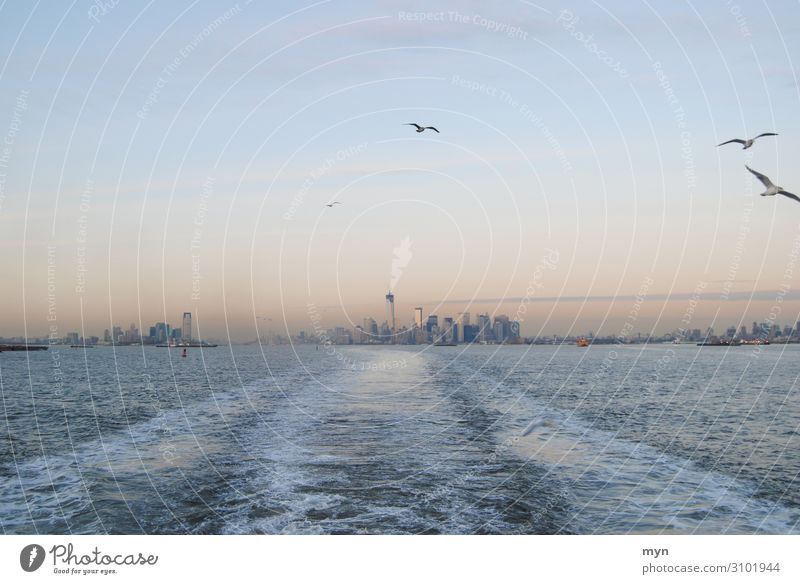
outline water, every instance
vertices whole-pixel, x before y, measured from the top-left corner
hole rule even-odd
[[[187,358],[163,348],[124,347],[83,350],[58,347],[45,352],[0,354],[0,528],[7,533],[800,533],[800,400],[797,393],[800,346],[713,348],[662,346],[525,347],[337,347],[331,352],[311,346],[191,349]],[[536,419],[546,422],[522,437],[523,428]]]

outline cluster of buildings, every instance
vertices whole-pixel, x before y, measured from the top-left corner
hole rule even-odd
[[[181,326],[176,328],[167,323],[159,322],[150,327],[147,335],[139,330],[133,322],[127,330],[115,325],[111,330],[106,328],[102,337],[95,336],[83,337],[77,332],[68,332],[64,338],[30,339],[26,341],[40,342],[44,344],[64,344],[74,346],[112,345],[120,346],[125,345],[176,345],[187,344],[195,342],[192,335],[192,314],[184,311],[182,319]]]
[[[167,344],[184,344],[193,342],[192,331],[192,312],[183,312],[181,327],[173,327],[169,323],[159,322],[150,327],[147,334],[137,329],[133,322],[126,331],[115,325],[110,332],[107,328],[104,332],[103,344],[123,345],[132,344],[158,345]]]
[[[110,332],[107,328],[104,332],[103,344],[123,345],[130,344],[149,344],[154,345],[192,343],[192,316],[190,312],[183,312],[181,327],[173,327],[169,323],[159,322],[149,327],[148,335],[138,330],[133,322],[127,330],[114,326]]]
[[[759,323],[754,321],[749,331],[746,326],[742,326],[738,329],[734,326],[729,326],[722,335],[717,336],[713,328],[708,328],[704,333],[699,329],[688,330],[682,335],[676,335],[677,340],[693,341],[704,341],[710,339],[715,339],[731,341],[736,340],[747,342],[759,341],[782,342],[800,342],[800,321],[796,322],[794,328],[790,325],[781,326],[777,324],[766,322]]]
[[[394,294],[390,291],[385,297],[386,317],[381,324],[372,317],[364,318],[363,323],[352,328],[339,327],[323,330],[316,327],[314,333],[310,337],[303,331],[298,336],[296,340],[300,342],[331,342],[337,344],[420,344],[453,345],[461,343],[504,343],[515,344],[524,342],[520,335],[520,323],[503,315],[497,315],[493,318],[487,314],[480,314],[473,323],[469,312],[461,312],[454,316],[445,316],[441,319],[435,314],[425,315],[423,307],[414,307],[413,322],[410,326],[397,326]]]
[[[630,344],[653,343],[689,343],[724,344],[733,343],[750,344],[773,343],[800,343],[800,321],[793,327],[789,325],[782,326],[765,322],[759,323],[754,321],[749,331],[746,326],[742,326],[738,329],[734,326],[727,327],[723,333],[717,334],[712,326],[703,330],[698,328],[690,329],[679,329],[660,335],[650,335],[638,333],[623,337],[613,335],[603,336],[596,336],[591,332],[584,336],[562,336],[528,338],[524,339],[524,343],[535,344],[558,344],[575,342],[582,338],[593,344]]]
[[[277,336],[267,340],[276,344],[289,343],[320,343],[329,342],[340,345],[357,344],[417,344],[454,345],[464,343],[493,344],[566,344],[587,341],[592,344],[689,343],[711,343],[735,341],[745,343],[800,343],[800,320],[794,327],[765,322],[753,322],[751,328],[730,326],[721,334],[717,335],[713,328],[677,329],[659,336],[639,333],[622,337],[618,335],[597,336],[592,332],[582,335],[543,335],[530,338],[521,337],[520,323],[503,315],[479,314],[474,322],[469,312],[459,312],[455,317],[447,316],[440,319],[436,314],[425,315],[423,307],[414,308],[412,325],[398,327],[396,322],[394,294],[390,291],[385,297],[386,314],[382,324],[370,317],[364,318],[363,323],[352,328],[338,326],[331,329],[324,329],[318,326],[318,319],[312,317],[314,331],[309,335],[303,330],[293,339]]]
[[[278,335],[262,341],[269,343],[331,343],[343,345],[355,344],[454,345],[465,343],[488,344],[561,344],[587,340],[590,344],[649,343],[765,343],[800,343],[800,322],[782,327],[770,322],[753,322],[751,328],[730,326],[722,334],[716,334],[713,328],[678,329],[659,336],[638,334],[622,337],[618,335],[596,336],[591,332],[585,335],[521,337],[519,322],[504,315],[479,314],[473,322],[470,312],[460,312],[455,316],[440,317],[435,314],[425,314],[423,307],[414,307],[412,324],[397,327],[394,294],[390,291],[385,297],[386,316],[381,323],[370,317],[364,318],[363,323],[352,328],[338,326],[329,330],[319,326],[319,318],[312,315],[314,330],[311,334],[301,331],[294,339]],[[75,346],[110,345],[195,345],[214,346],[198,340],[192,335],[192,314],[184,311],[180,328],[164,322],[156,322],[145,334],[132,323],[128,329],[115,326],[110,330],[106,329],[102,338],[97,336],[83,337],[77,332],[71,332],[61,338],[46,337],[42,338],[0,337],[0,343],[47,344],[65,344]]]

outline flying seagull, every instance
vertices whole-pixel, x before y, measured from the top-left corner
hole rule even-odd
[[[781,194],[797,201],[800,202],[800,197],[784,190],[782,187],[774,185],[768,177],[752,169],[745,165],[748,171],[758,178],[761,183],[766,187],[766,191],[760,194],[763,196],[773,196],[777,194]]]
[[[427,129],[433,130],[438,133],[440,133],[439,130],[432,126],[424,127],[419,125],[415,123],[407,123],[402,125],[411,125],[416,127],[416,133],[420,133]]]
[[[536,418],[522,431],[521,436],[523,437],[528,435],[538,428],[543,427],[553,427],[553,421],[547,420],[540,418]]]
[[[336,201],[334,201],[325,205],[328,207],[332,207],[337,204],[341,204],[343,203]]]
[[[733,139],[722,143],[718,145],[718,147],[726,144],[733,143],[739,143],[743,145],[743,149],[747,149],[751,147],[755,141],[757,139],[764,136],[776,136],[779,134],[773,133],[763,133],[758,135],[753,138],[744,140],[740,139]]]

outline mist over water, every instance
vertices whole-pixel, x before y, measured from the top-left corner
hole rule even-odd
[[[800,404],[797,393],[798,346],[703,348],[691,346],[560,346],[392,347],[338,346],[330,350],[306,345],[272,347],[242,346],[190,351],[186,359],[170,349],[125,347],[82,350],[54,347],[48,352],[0,354],[0,526],[4,533],[794,533],[800,531],[799,458]],[[535,420],[543,421],[525,436],[523,431]]]

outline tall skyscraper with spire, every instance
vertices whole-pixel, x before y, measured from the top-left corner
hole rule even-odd
[[[386,321],[390,328],[391,333],[394,334],[396,329],[394,297],[393,293],[390,290],[385,297],[386,301]]]

